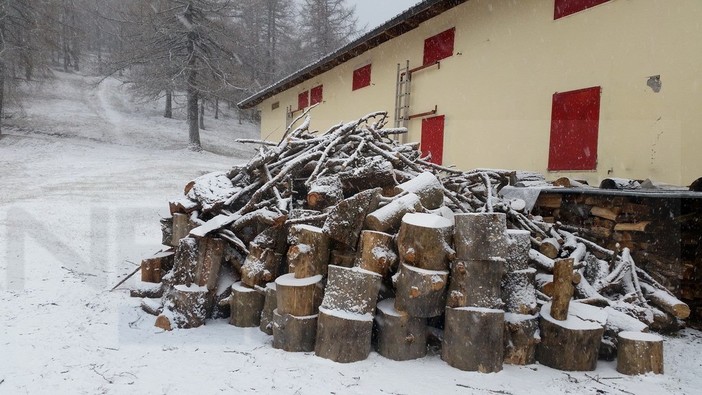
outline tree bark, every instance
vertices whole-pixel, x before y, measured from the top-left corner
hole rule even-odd
[[[628,375],[639,375],[648,373],[663,374],[664,370],[663,349],[663,338],[654,334],[624,331],[618,334],[617,365],[617,372]]]
[[[329,274],[323,300],[320,308],[324,308],[330,310],[363,315],[371,315],[375,313],[376,305],[382,279],[379,274],[359,268],[347,268],[336,266],[329,266]]]
[[[538,315],[526,315],[507,313],[505,315],[505,322],[504,343],[505,347],[504,358],[504,363],[515,365],[529,365],[535,363],[535,359],[536,347],[540,341],[539,332],[539,322]]]
[[[551,307],[550,314],[555,320],[563,321],[567,319],[568,315],[570,301],[574,293],[573,278],[573,259],[563,259],[556,262],[554,266],[553,283],[553,303]]]
[[[386,233],[371,231],[362,231],[360,237],[358,258],[356,262],[356,266],[379,274],[384,277],[388,275],[397,262],[398,257],[395,251],[393,236]]]
[[[447,302],[447,306],[456,308],[461,307],[501,308],[503,305],[501,298],[501,282],[504,272],[504,260],[499,258],[494,258],[489,260],[471,261],[455,261],[451,273],[451,277]]]
[[[288,241],[290,245],[287,253],[287,257],[289,266],[289,273],[294,273],[296,278],[304,278],[317,275],[326,275],[329,258],[329,238],[320,228],[307,225],[294,225],[289,229]]]
[[[277,308],[280,314],[290,314],[296,316],[308,316],[317,314],[323,291],[322,286],[322,277],[321,275],[300,279],[295,278],[294,274],[290,273],[279,277],[275,280],[276,286],[276,290]]]
[[[203,130],[205,129],[204,120],[205,105],[205,101],[204,99],[200,101],[199,114],[199,128]]]
[[[320,308],[318,320],[315,354],[320,357],[341,363],[348,363],[360,361],[367,358],[371,350],[373,320],[372,316],[367,315],[353,314]]]
[[[399,256],[401,262],[418,268],[437,271],[445,271],[449,269],[449,260],[453,257],[454,252],[450,245],[453,232],[453,226],[450,220],[433,214],[414,213],[405,215],[402,219],[397,241]]]
[[[535,281],[536,269],[530,269],[515,271],[507,273],[502,277],[502,299],[505,305],[505,311],[518,314],[535,314],[538,308],[537,305],[535,287]]]
[[[166,252],[164,253],[160,253],[150,258],[143,259],[141,263],[141,282],[160,283],[163,275],[172,269],[173,266],[175,253],[173,252]]]
[[[436,176],[429,172],[425,172],[406,182],[398,185],[393,190],[393,194],[396,195],[404,192],[416,194],[419,198],[422,205],[427,209],[432,210],[438,208],[444,204],[444,197],[443,186]]]
[[[486,260],[496,257],[505,257],[507,252],[506,231],[506,215],[502,213],[469,213],[455,215],[455,228],[454,241],[456,252],[456,258],[460,260]]]
[[[273,282],[266,284],[265,291],[265,296],[264,305],[263,309],[261,313],[261,318],[259,327],[261,331],[269,335],[273,335],[273,330],[274,312],[277,308],[277,295],[276,284]]]
[[[172,110],[172,93],[170,90],[166,91],[165,100],[165,106],[164,117],[167,118],[172,119],[173,115]]]
[[[398,311],[394,308],[395,299],[386,299],[378,303],[376,321],[378,334],[377,337],[378,342],[377,347],[377,352],[387,358],[398,361],[410,360],[424,357],[426,355],[427,337],[427,323],[425,318],[421,318],[411,317],[406,313]]]
[[[230,299],[231,314],[229,324],[239,327],[259,327],[261,315],[265,300],[265,295],[259,292],[254,289],[243,286],[240,281],[231,286],[232,292]]]
[[[460,307],[462,308],[447,308],[441,358],[453,367],[466,371],[477,371],[483,373],[490,373],[502,371],[503,361],[504,333],[504,311],[480,308]]]
[[[277,349],[281,349],[288,352],[310,352],[315,350],[318,321],[318,315],[305,316],[299,317],[288,314],[279,314],[278,310],[273,310],[273,323],[272,327],[273,335],[273,347]]]
[[[427,318],[431,317],[440,316],[444,311],[446,304],[446,293],[449,271],[432,271],[423,269],[419,269],[402,263],[396,289],[396,296],[395,307],[397,310],[407,312],[410,316]]]

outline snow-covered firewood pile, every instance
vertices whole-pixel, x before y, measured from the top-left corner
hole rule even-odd
[[[600,358],[615,358],[619,333],[677,330],[690,309],[634,264],[629,249],[617,253],[526,212],[523,200],[499,198],[499,190],[517,178],[515,172],[484,170],[464,171],[435,165],[421,155],[417,144],[399,144],[394,137],[407,130],[383,128],[388,115],[380,111],[321,133],[309,131],[310,118],[304,113],[299,128],[287,130],[281,143],[250,141],[259,151],[249,162],[226,173],[207,174],[187,184],[182,198],[170,202],[172,217],[162,221],[165,250],[142,261],[142,279],[131,293],[144,298],[143,309],[157,316],[155,325],[166,330],[198,327],[211,318],[228,318],[237,327],[258,326],[273,337],[273,346],[288,351],[313,351],[319,356],[342,363],[366,359],[373,343],[380,354],[401,361],[425,356],[428,341],[441,345],[442,358],[456,368],[485,372],[500,371],[503,363],[529,364],[535,361],[564,370],[591,370]],[[628,335],[627,341],[658,341],[644,336]]]

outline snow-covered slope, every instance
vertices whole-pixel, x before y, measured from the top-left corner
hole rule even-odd
[[[16,112],[0,138],[0,394],[33,393],[231,393],[335,394],[630,394],[697,393],[702,386],[702,333],[690,330],[665,340],[665,376],[625,377],[616,372],[614,363],[601,362],[594,373],[565,373],[538,365],[523,367],[506,366],[503,372],[487,375],[463,372],[449,367],[435,353],[415,362],[393,362],[373,353],[368,360],[343,366],[308,354],[294,354],[272,349],[270,338],[257,329],[238,329],[224,321],[214,321],[199,329],[163,332],[153,327],[153,319],[138,308],[138,300],[129,298],[125,286],[114,292],[107,291],[135,267],[136,262],[160,248],[159,217],[168,215],[167,200],[179,194],[187,181],[205,172],[224,170],[250,156],[250,148],[233,143],[234,138],[258,136],[254,127],[229,119],[211,120],[202,138],[206,153],[188,152],[185,122],[160,118],[160,104],[135,104],[113,79],[94,86],[95,79],[60,73],[56,82],[34,89],[22,113]]]

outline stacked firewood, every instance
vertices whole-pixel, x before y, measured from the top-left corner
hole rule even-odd
[[[198,327],[211,317],[226,317],[236,327],[257,327],[273,336],[273,346],[288,351],[314,351],[319,356],[343,363],[367,358],[374,336],[380,354],[399,361],[424,356],[429,335],[444,332],[442,357],[455,368],[488,372],[500,370],[503,363],[527,364],[534,362],[539,335],[539,308],[563,288],[552,276],[561,259],[571,262],[572,294],[583,305],[601,313],[604,343],[614,351],[618,332],[676,328],[687,307],[636,265],[628,249],[620,254],[556,225],[537,220],[525,211],[524,201],[498,198],[498,190],[518,178],[515,172],[488,170],[462,171],[434,164],[421,154],[417,144],[400,144],[396,138],[407,130],[383,128],[388,115],[380,111],[321,133],[309,131],[310,118],[304,113],[299,128],[287,130],[281,142],[247,141],[259,147],[254,159],[227,172],[204,175],[187,184],[183,198],[170,202],[172,218],[161,220],[165,244],[172,247],[142,262],[142,281],[132,294],[144,297],[143,309],[157,316],[156,325],[165,329]],[[556,253],[542,254],[540,246],[551,245]],[[590,346],[600,350],[600,340]]]

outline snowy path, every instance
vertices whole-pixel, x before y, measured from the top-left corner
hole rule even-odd
[[[691,330],[665,340],[666,375],[626,378],[616,372],[613,363],[601,362],[596,373],[565,373],[537,365],[525,367],[506,366],[501,373],[484,375],[451,369],[435,354],[414,362],[393,362],[373,353],[368,360],[343,366],[308,354],[293,354],[271,349],[271,339],[256,329],[237,329],[222,321],[211,322],[201,329],[165,333],[153,327],[153,319],[138,308],[138,300],[129,298],[126,290],[107,291],[135,267],[132,263],[160,248],[159,217],[167,215],[167,199],[179,194],[185,182],[206,171],[225,170],[246,156],[247,149],[231,142],[240,135],[251,137],[252,129],[240,128],[234,120],[222,120],[202,135],[205,148],[217,146],[217,152],[229,152],[231,156],[186,151],[186,128],[182,120],[163,120],[159,106],[134,104],[112,79],[96,88],[89,79],[73,75],[60,75],[51,88],[32,93],[38,100],[25,108],[25,118],[12,118],[13,128],[0,138],[0,394],[35,393],[190,393],[373,394],[670,394],[697,393],[702,386],[702,333]]]

